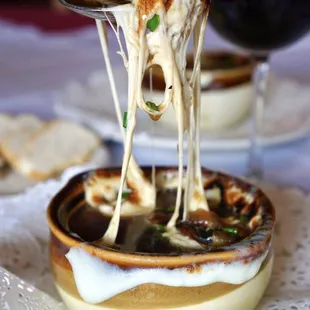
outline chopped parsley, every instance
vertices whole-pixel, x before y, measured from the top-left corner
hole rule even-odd
[[[122,194],[122,199],[126,199],[129,198],[129,197],[131,193],[131,191],[123,191]]]
[[[237,235],[238,233],[238,229],[237,228],[233,228],[225,227],[227,228],[223,228],[222,230],[228,233],[234,234]]]
[[[127,126],[127,117],[128,113],[126,112],[124,112],[123,121],[123,126],[126,130]]]
[[[165,225],[159,225],[161,224],[155,226],[157,231],[161,232],[165,232],[166,230],[166,229]]]
[[[158,14],[154,14],[152,18],[148,20],[147,24],[147,28],[152,32],[154,32],[157,28],[159,24],[160,20],[160,18]]]
[[[159,110],[158,106],[154,103],[150,101],[147,101],[146,104],[149,108],[155,111],[159,111]]]

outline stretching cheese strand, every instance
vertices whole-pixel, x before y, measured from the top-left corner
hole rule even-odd
[[[200,158],[200,115],[201,111],[200,92],[201,89],[200,84],[200,71],[201,63],[200,56],[202,51],[203,43],[203,37],[205,32],[208,15],[208,10],[199,19],[194,31],[194,35],[195,57],[196,55],[195,63],[197,63],[196,68],[193,72],[194,82],[195,80],[194,89],[194,109],[195,143],[194,166],[195,171],[194,175],[195,189],[195,195],[193,196],[189,207],[191,211],[195,211],[196,208],[205,209],[203,210],[209,211],[209,207],[204,193],[204,188],[202,180],[202,176]]]
[[[125,132],[122,125],[122,115],[114,78],[110,60],[109,55],[107,37],[104,24],[102,21],[96,20],[97,27],[100,39],[102,49],[105,60],[108,75],[110,83],[111,90],[116,112],[117,118],[124,142],[125,144],[126,138]],[[149,187],[149,185],[145,179],[141,170],[138,166],[133,157],[132,156],[129,165],[129,172],[126,178],[133,179],[137,179],[138,183],[143,184],[143,186]],[[112,225],[114,228],[112,232],[107,232],[103,239],[106,243],[112,245],[115,241],[117,234],[119,223],[117,219],[118,214],[115,211],[111,221]],[[131,184],[135,182],[133,180],[129,181]],[[117,226],[116,235],[114,230]],[[154,200],[154,205],[155,203],[155,197]],[[114,216],[114,221],[112,220]],[[122,193],[122,191],[119,192]]]
[[[200,36],[198,42],[196,39],[196,56],[193,74],[190,84],[186,78],[186,52],[189,39],[198,18],[205,8],[205,4],[197,0],[175,0],[170,4],[170,8],[166,11],[165,4],[160,0],[154,0],[153,3],[145,0],[139,0],[130,4],[123,5],[112,11],[117,22],[117,30],[113,31],[118,35],[118,28],[122,28],[125,38],[128,55],[128,59],[124,56],[122,46],[120,51],[128,71],[128,88],[127,127],[126,138],[124,131],[124,152],[123,163],[120,181],[120,186],[113,215],[108,228],[103,238],[104,245],[114,245],[117,236],[121,213],[122,197],[125,181],[138,175],[138,181],[144,180],[142,175],[139,179],[140,170],[135,162],[131,158],[132,140],[136,122],[136,111],[138,107],[148,113],[153,120],[158,120],[172,102],[176,115],[178,127],[178,183],[176,204],[174,212],[166,228],[173,231],[180,212],[183,186],[183,139],[185,130],[189,130],[189,137],[193,138],[195,132],[195,146],[191,138],[189,159],[188,163],[189,167],[185,183],[190,185],[186,190],[185,210],[183,216],[186,218],[188,212],[191,208],[194,189],[204,195],[201,178],[201,172],[199,154],[199,135],[197,139],[199,120],[199,101],[195,102],[199,93],[200,83],[195,83],[195,93],[193,94],[192,87],[199,77],[200,57],[204,32],[203,31],[205,16],[201,27],[197,25],[196,29],[200,28]],[[164,101],[158,105],[156,109],[152,109],[144,100],[142,92],[142,82],[145,70],[154,65],[160,65],[164,74],[166,85]],[[107,45],[102,23],[97,22],[101,42],[107,65],[109,78],[111,83],[112,92],[120,125],[121,127],[121,115],[114,80],[109,61]],[[148,20],[152,18],[154,14],[158,15],[160,21],[155,31],[146,33],[146,25]],[[155,189],[148,183],[154,192],[143,192],[142,196],[151,193],[151,199],[145,199],[146,204],[155,208]],[[205,199],[198,207],[209,210]],[[191,181],[194,175],[197,185],[193,188]]]

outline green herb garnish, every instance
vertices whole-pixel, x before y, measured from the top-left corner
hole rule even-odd
[[[126,130],[127,126],[127,117],[128,113],[126,112],[124,112],[123,121],[123,126]]]
[[[159,111],[158,106],[154,103],[150,101],[147,101],[146,104],[149,108],[155,111]]]
[[[159,15],[155,14],[154,14],[152,18],[148,20],[147,24],[147,28],[151,31],[155,31],[159,24],[160,20],[160,19]]]
[[[129,197],[131,193],[131,191],[126,191],[122,192],[122,199],[126,199],[129,198]]]
[[[240,222],[243,223],[247,223],[248,221],[248,216],[243,214],[241,214],[239,218]]]
[[[157,225],[155,226],[157,231],[161,232],[165,232],[166,230],[166,229],[165,225]]]
[[[224,68],[232,68],[236,66],[236,61],[234,56],[229,55],[222,57],[222,63]]]
[[[236,228],[232,228],[226,227],[228,228],[223,228],[222,230],[228,233],[229,233],[237,235],[238,233],[238,229]]]
[[[157,208],[158,212],[163,213],[170,213],[174,212],[175,207],[173,206],[168,207],[162,206],[164,207]]]

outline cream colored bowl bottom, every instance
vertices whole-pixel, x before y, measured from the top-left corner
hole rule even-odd
[[[247,83],[241,85],[225,89],[204,91],[201,92],[201,128],[207,130],[218,130],[227,128],[240,124],[249,115],[251,106],[252,94],[252,83]],[[160,121],[170,127],[176,127],[176,119],[174,110],[171,106],[162,117]],[[163,100],[163,92],[158,91],[154,91],[152,95],[148,90],[144,89],[144,98],[158,104]]]
[[[271,274],[273,263],[273,255],[261,271],[251,280],[229,293],[203,303],[180,308],[172,308],[176,310],[221,310],[225,309],[234,310],[253,310],[256,306],[261,298],[268,284]],[[56,285],[61,297],[69,310],[96,310],[113,309],[111,308],[104,308],[101,306],[87,304],[81,300],[76,299],[70,295],[60,287]],[[157,309],[160,310],[168,310],[166,309]]]

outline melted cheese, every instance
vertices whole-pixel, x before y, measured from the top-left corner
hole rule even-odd
[[[102,302],[116,295],[134,288],[145,283],[151,283],[172,286],[194,287],[203,286],[218,282],[222,282],[234,284],[241,284],[253,278],[258,272],[269,251],[267,251],[256,259],[251,261],[246,264],[242,261],[236,261],[228,264],[225,262],[218,262],[202,264],[199,272],[190,273],[187,268],[176,268],[171,270],[163,268],[142,268],[120,269],[117,265],[111,264],[89,254],[82,248],[78,248],[72,247],[66,256],[70,263],[72,268],[76,284],[80,295],[86,302],[94,304]]]
[[[116,205],[117,197],[120,186],[120,180],[119,176],[93,175],[88,178],[84,185],[85,198],[89,205],[98,209],[99,211],[108,216],[113,216],[114,210]],[[138,185],[142,187],[146,184],[148,185],[147,189],[153,190],[153,188],[149,188],[149,184],[146,180],[143,184],[133,185],[132,179],[128,178],[124,188],[124,192],[129,193],[133,192],[135,196],[134,202],[126,199],[122,200],[121,216],[137,216],[150,213],[153,209],[154,205],[152,193],[149,196],[146,190],[137,189]],[[142,192],[145,195],[141,195]]]
[[[163,234],[164,237],[169,238],[171,244],[174,246],[182,248],[190,249],[194,251],[197,250],[203,250],[204,248],[203,246],[196,241],[184,235],[174,228],[172,228],[167,232]]]
[[[110,212],[114,210],[107,232],[103,238],[103,242],[109,245],[114,244],[118,231],[120,216],[126,212],[122,210],[128,203],[122,199],[123,190],[127,185],[136,190],[139,196],[139,202],[136,206],[137,214],[142,206],[152,210],[155,206],[156,190],[154,185],[155,173],[153,168],[152,176],[153,180],[152,184],[144,178],[141,170],[131,156],[132,142],[136,121],[136,114],[137,108],[144,110],[154,120],[159,120],[172,103],[175,111],[178,128],[178,159],[177,196],[175,210],[167,226],[168,230],[174,231],[176,222],[179,215],[182,198],[182,189],[185,188],[185,204],[183,218],[186,219],[188,212],[201,208],[208,210],[202,182],[199,153],[200,83],[200,58],[207,17],[207,10],[206,3],[199,0],[182,0],[169,2],[170,7],[166,8],[166,3],[161,0],[148,1],[144,0],[136,0],[129,4],[122,5],[110,10],[114,16],[117,23],[117,30],[111,24],[120,45],[120,53],[128,72],[127,132],[123,131],[124,143],[124,153],[122,169],[120,179],[116,186],[107,189],[105,182],[114,182],[107,178],[90,187],[86,187],[86,191],[90,193],[87,197],[92,197],[99,190],[102,182],[101,193],[109,204],[98,205],[102,212]],[[163,72],[166,84],[164,100],[158,104],[157,109],[153,109],[145,102],[142,91],[142,82],[146,69],[156,65],[160,66]],[[100,39],[106,63],[119,124],[122,130],[122,117],[108,54],[107,41],[102,22],[97,21]],[[195,59],[194,68],[190,82],[186,79],[186,57],[188,42],[194,27]],[[188,143],[189,153],[185,185],[184,187],[183,147],[184,133],[187,129],[188,133]],[[156,13],[159,18],[159,23],[154,31],[147,31],[147,23]],[[119,28],[123,30],[128,55],[126,56],[119,37]],[[94,201],[90,199],[91,204],[96,205]],[[134,210],[134,204],[129,209]],[[198,17],[202,14],[202,18]]]
[[[104,213],[113,214],[109,228],[103,240],[108,244],[114,244],[117,234],[121,215],[128,215],[141,214],[141,207],[145,206],[151,210],[155,207],[155,189],[145,178],[142,171],[139,167],[134,159],[131,155],[132,136],[134,128],[133,121],[128,121],[130,127],[128,147],[125,146],[124,163],[122,171],[122,177],[120,181],[116,182],[117,186],[115,188],[115,180],[108,178],[95,178],[91,183],[87,181],[85,186],[86,200],[93,206],[98,207]],[[97,20],[96,22],[102,49],[106,65],[115,108],[119,125],[123,138],[125,144],[126,142],[126,136],[123,127],[121,110],[110,60],[108,48],[107,37],[103,22]],[[127,202],[121,211],[122,195],[124,185],[125,177],[127,177],[127,181],[131,186],[131,188],[136,189],[140,196],[139,205],[134,205]],[[111,201],[115,196],[118,192],[115,211],[112,204],[99,204],[94,201],[93,196],[102,195],[106,200]],[[116,32],[120,48],[120,52],[125,66],[128,70],[128,62],[119,39],[117,30]],[[121,15],[125,14],[124,23],[129,20],[133,9],[128,7],[123,9]],[[129,120],[130,120],[136,112],[132,108]],[[130,93],[133,94],[132,88]],[[129,33],[129,38],[132,36]],[[124,13],[127,9],[128,11]]]

